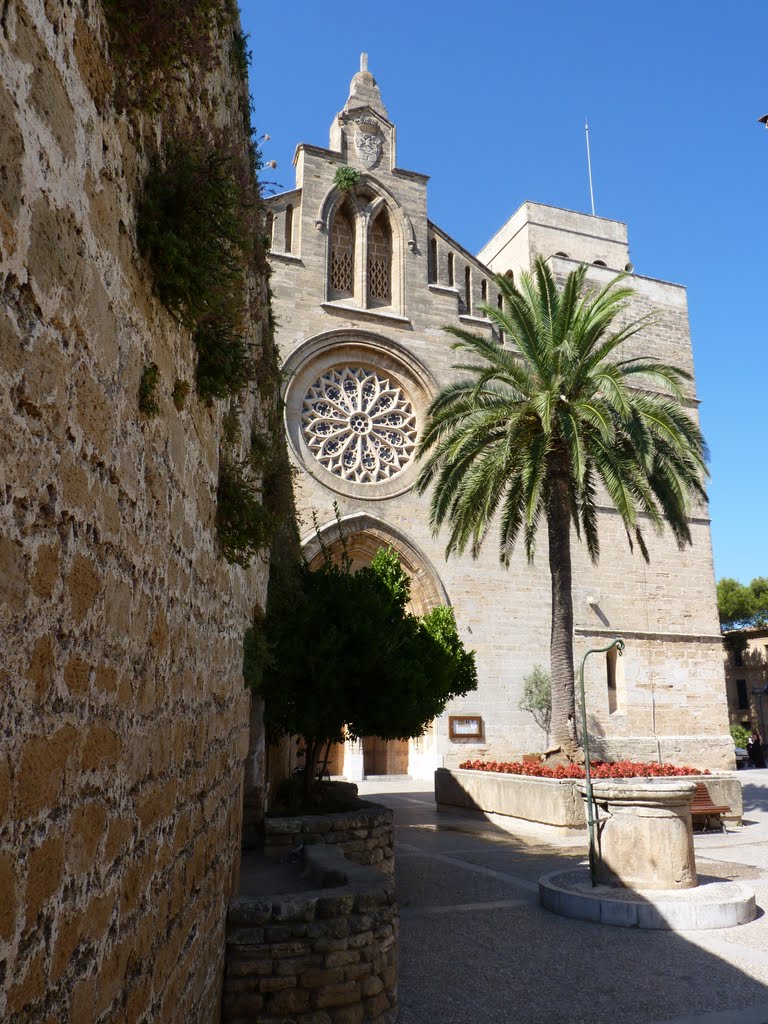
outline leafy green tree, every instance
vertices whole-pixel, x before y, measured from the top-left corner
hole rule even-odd
[[[430,522],[435,533],[448,524],[447,555],[469,549],[475,558],[498,513],[500,561],[507,566],[521,534],[527,557],[532,561],[540,525],[546,524],[551,582],[552,739],[571,757],[580,755],[575,726],[571,528],[586,542],[592,561],[599,559],[597,488],[601,482],[624,524],[630,541],[649,560],[642,525],[645,520],[659,532],[667,523],[681,547],[691,542],[688,519],[691,496],[704,498],[705,444],[697,424],[684,405],[683,388],[691,376],[683,370],[648,357],[620,358],[620,347],[650,321],[648,316],[617,326],[632,291],[617,278],[600,290],[585,289],[586,265],[576,268],[559,288],[545,260],[538,257],[531,275],[522,274],[519,288],[508,278],[495,279],[504,299],[503,310],[485,304],[482,311],[512,345],[457,328],[447,328],[458,340],[455,347],[470,359],[455,366],[465,377],[445,388],[433,402],[418,451],[424,462],[417,486],[422,493],[432,487]]]
[[[745,726],[738,724],[730,724],[729,729],[730,733],[734,742],[735,746],[746,749],[749,740],[751,736],[751,729]]]
[[[345,729],[353,736],[375,735],[385,739],[404,739],[422,734],[451,698],[477,688],[473,653],[463,649],[451,610],[435,610],[425,623],[406,611],[410,585],[394,550],[379,551],[371,566],[352,571],[347,555],[336,565],[327,551],[322,565],[313,570],[305,561],[291,571],[277,570],[271,580],[265,628],[267,654],[250,660],[247,678],[265,702],[265,723],[270,741],[289,734],[302,736],[306,745],[305,793],[308,797],[321,752],[329,742],[341,742]],[[246,638],[246,656],[260,653],[256,636],[250,631]]]
[[[768,578],[756,577],[747,586],[732,578],[724,578],[717,582],[717,601],[721,628],[725,630],[764,626],[768,624]]]
[[[536,665],[523,679],[523,695],[518,705],[519,709],[530,713],[539,727],[545,732],[546,741],[548,745],[550,731],[552,707],[552,691],[550,674],[541,665]]]

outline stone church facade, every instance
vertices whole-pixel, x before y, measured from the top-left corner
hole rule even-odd
[[[453,605],[464,643],[477,652],[479,690],[453,703],[425,736],[408,744],[348,743],[336,768],[349,777],[401,771],[427,779],[436,765],[452,766],[469,757],[504,759],[544,748],[545,738],[529,714],[518,709],[523,679],[535,664],[549,664],[550,586],[544,531],[533,566],[519,550],[508,570],[499,565],[494,535],[489,537],[480,558],[444,558],[445,537],[430,535],[427,497],[415,493],[415,448],[430,400],[456,376],[448,324],[491,335],[480,305],[499,301],[493,275],[527,270],[536,254],[549,258],[556,273],[565,274],[581,261],[591,264],[589,281],[600,286],[629,265],[627,230],[622,223],[526,201],[475,256],[427,218],[427,176],[398,167],[395,130],[364,57],[343,110],[333,119],[328,149],[302,143],[295,152],[296,187],[267,200],[277,337],[286,370],[285,415],[290,448],[297,467],[297,498],[307,558],[317,557],[319,544],[311,526],[313,512],[330,544],[336,536],[332,503],[338,503],[353,563],[365,564],[380,546],[392,544],[412,578],[412,607],[418,614],[441,602]],[[695,509],[691,518],[692,546],[680,552],[670,534],[649,536],[650,565],[630,550],[619,518],[606,502],[600,512],[601,560],[593,567],[582,544],[574,543],[575,657],[620,635],[627,642],[624,657],[597,655],[587,661],[587,700],[590,736],[604,756],[670,760],[720,768],[732,766],[707,508]],[[656,308],[661,321],[630,342],[633,354],[650,354],[693,371],[685,290],[681,286],[635,275],[631,317]]]

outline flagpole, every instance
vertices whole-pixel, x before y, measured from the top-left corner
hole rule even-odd
[[[592,215],[595,216],[595,208],[593,186],[592,171],[590,147],[589,132],[588,122],[585,118],[585,131],[588,166],[589,186],[590,190],[591,208]]]

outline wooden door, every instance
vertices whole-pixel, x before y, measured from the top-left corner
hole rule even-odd
[[[384,740],[378,737],[363,737],[363,753],[364,761],[363,770],[365,776],[380,775],[406,775],[408,770],[408,740]]]

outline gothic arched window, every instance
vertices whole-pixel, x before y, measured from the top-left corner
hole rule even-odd
[[[481,300],[486,303],[487,300],[487,280],[482,278],[481,285]]]
[[[429,254],[428,279],[430,283],[437,283],[437,239],[431,238],[429,246]]]
[[[465,305],[468,312],[471,313],[472,309],[471,278],[470,266],[465,266],[464,283],[464,295]]]
[[[376,218],[370,229],[368,241],[368,294],[370,303],[385,304],[390,304],[392,300],[392,232],[386,211],[382,210]]]
[[[353,295],[354,289],[354,218],[346,202],[336,213],[333,222],[331,233],[330,292],[337,297],[348,297]]]
[[[454,284],[454,257],[453,253],[449,253],[447,258],[448,276],[448,285],[452,287]]]
[[[285,211],[285,240],[284,251],[287,253],[292,253],[293,216],[293,206],[288,204]]]

